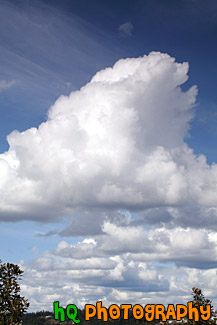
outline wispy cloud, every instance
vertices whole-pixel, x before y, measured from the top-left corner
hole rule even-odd
[[[7,89],[13,86],[16,82],[15,80],[8,81],[4,80],[0,80],[0,91]]]
[[[120,34],[120,36],[124,37],[128,37],[132,35],[132,32],[134,28],[132,23],[129,21],[127,22],[126,22],[120,25],[118,29]]]
[[[11,85],[10,80],[14,79],[20,81],[20,87],[18,96],[23,96],[25,99],[34,97],[34,103],[28,104],[28,109],[33,109],[34,104],[39,101],[40,105],[36,105],[38,111],[42,100],[50,99],[55,100],[59,94],[67,93],[72,89],[79,88],[84,80],[87,82],[96,71],[108,61],[112,53],[106,33],[98,29],[92,24],[73,14],[69,17],[65,11],[60,11],[52,5],[37,0],[30,3],[26,1],[15,3],[4,1],[0,3],[0,34],[1,42],[0,49],[1,75],[2,83],[0,89],[5,89]],[[49,11],[49,21],[46,19]],[[98,56],[94,55],[97,51]]]

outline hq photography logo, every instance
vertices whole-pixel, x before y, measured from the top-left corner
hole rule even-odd
[[[110,305],[108,308],[102,306],[102,301],[98,301],[95,305],[90,304],[86,304],[84,312],[85,321],[88,321],[95,317],[99,320],[106,322],[110,319],[117,320],[122,316],[124,320],[128,320],[130,315],[132,315],[134,319],[139,320],[143,319],[146,321],[161,320],[165,322],[170,319],[179,321],[185,317],[196,322],[199,321],[200,317],[205,321],[209,320],[211,316],[211,305],[204,306],[200,306],[198,311],[197,307],[193,307],[193,302],[188,302],[187,306],[182,304],[177,304],[175,307],[173,304],[169,304],[167,308],[161,304],[148,304],[144,307],[139,304],[132,305],[130,304],[122,304],[119,306],[115,304]],[[59,301],[55,301],[53,304],[54,315],[54,319],[59,321],[64,322],[67,318],[71,320],[76,324],[80,323],[81,321],[78,317],[78,309],[76,305],[72,304],[67,305],[65,309],[59,305]]]

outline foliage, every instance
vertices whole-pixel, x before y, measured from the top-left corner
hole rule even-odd
[[[4,325],[13,324],[20,324],[21,317],[25,312],[29,306],[29,302],[19,295],[20,287],[17,281],[20,280],[23,273],[20,269],[18,265],[16,265],[9,263],[2,264],[0,259],[0,324]]]
[[[213,324],[213,321],[211,320],[204,320],[201,318],[200,307],[201,306],[203,306],[204,309],[207,309],[207,306],[210,305],[211,307],[211,316],[213,312],[213,305],[212,307],[211,302],[209,299],[205,299],[204,295],[202,293],[201,289],[193,287],[192,290],[193,299],[192,302],[193,303],[192,306],[197,308],[199,313],[199,321],[195,322],[192,320],[188,320],[188,324],[190,325],[195,324],[195,323],[199,325],[208,324]]]

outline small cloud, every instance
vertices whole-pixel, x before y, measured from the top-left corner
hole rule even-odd
[[[37,231],[37,236],[40,237],[50,237],[55,235],[59,233],[58,232],[57,230],[52,230],[46,233],[38,232]]]
[[[120,34],[120,36],[124,37],[128,37],[132,35],[133,28],[134,28],[131,22],[126,22],[122,24],[121,24],[118,29]]]
[[[33,254],[37,257],[39,255],[39,251],[37,247],[38,246],[34,246],[32,249]]]
[[[69,87],[67,88],[71,87],[71,82],[66,82],[66,87]]]
[[[16,82],[15,80],[8,81],[2,80],[0,80],[0,91],[4,90],[2,89],[7,89],[14,85]]]

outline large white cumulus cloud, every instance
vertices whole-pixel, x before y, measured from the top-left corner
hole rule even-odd
[[[48,112],[48,119],[37,128],[32,128],[22,132],[14,131],[8,136],[9,150],[0,156],[0,219],[19,219],[52,220],[62,215],[70,215],[77,209],[89,209],[96,207],[111,209],[119,209],[142,210],[148,207],[158,205],[174,205],[192,202],[196,204],[217,206],[217,168],[215,164],[208,166],[204,156],[195,157],[192,149],[187,146],[184,141],[189,129],[189,123],[193,116],[193,107],[195,103],[197,91],[195,85],[185,92],[181,89],[181,85],[187,80],[188,64],[175,62],[169,55],[152,51],[148,56],[119,60],[112,68],[108,68],[97,73],[90,82],[78,91],[73,92],[68,96],[61,96]]]
[[[80,242],[71,244],[61,241],[55,250],[44,252],[43,256],[20,264],[25,270],[23,289],[26,296],[30,296],[33,309],[50,308],[52,301],[64,297],[66,304],[73,302],[82,307],[86,303],[101,299],[107,304],[116,302],[157,303],[187,302],[191,286],[202,286],[217,304],[215,291],[217,266],[217,164],[208,165],[204,155],[197,156],[184,140],[188,135],[196,101],[197,90],[195,86],[184,92],[181,85],[188,79],[188,63],[177,63],[167,54],[152,52],[147,56],[120,60],[112,67],[98,72],[87,85],[67,96],[61,96],[48,111],[47,120],[38,127],[21,132],[15,131],[8,136],[9,150],[0,155],[0,220],[8,221],[25,219],[48,222],[55,221],[62,216],[69,216],[69,225],[64,229],[40,234],[45,237],[57,233],[62,236],[81,236]]]

